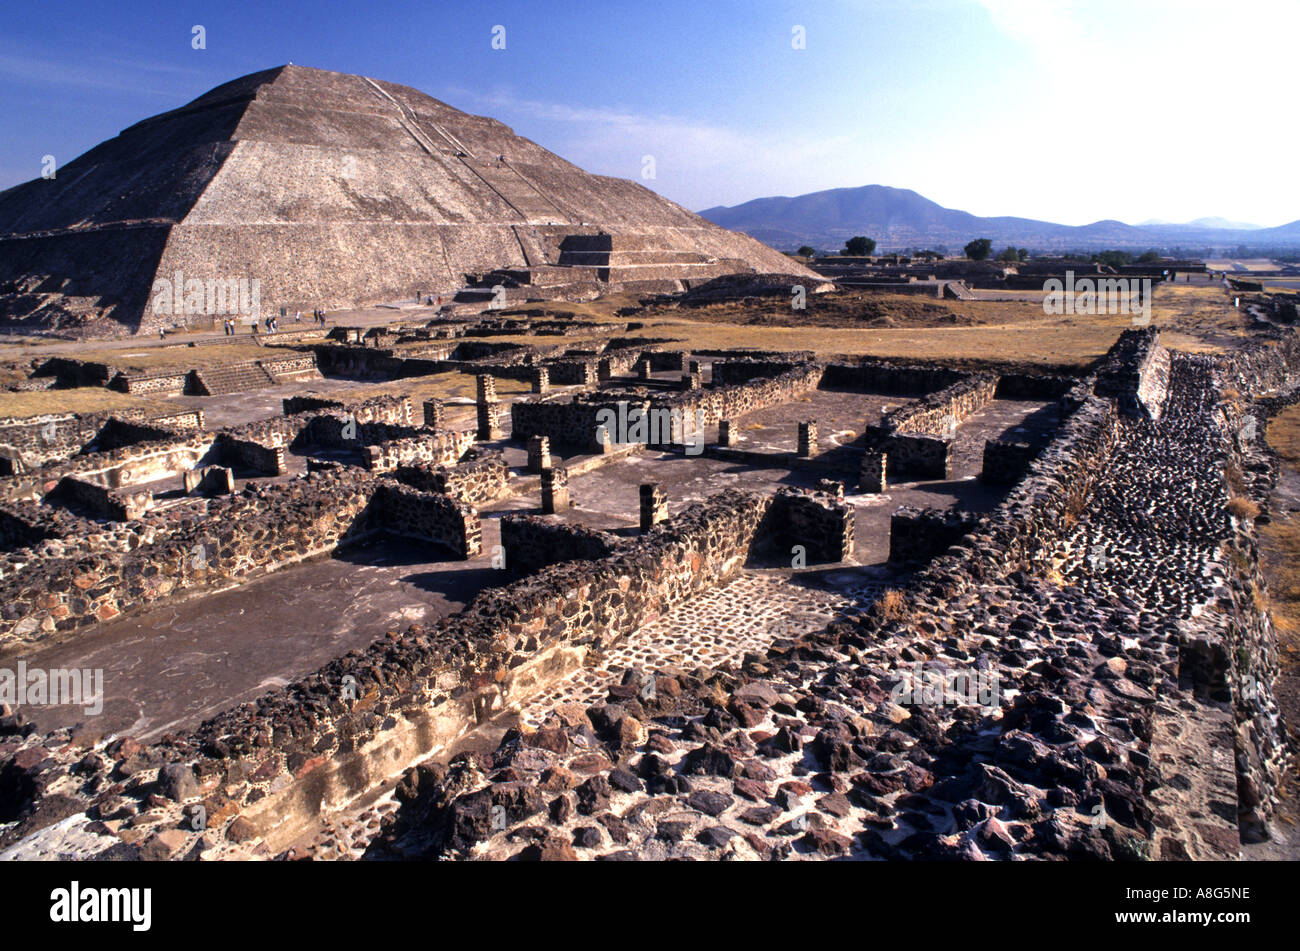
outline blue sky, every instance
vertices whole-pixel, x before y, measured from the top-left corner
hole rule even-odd
[[[640,179],[643,156],[654,155],[656,178],[644,184],[693,209],[769,195],[875,183],[911,188],[942,204],[984,215],[1018,215],[1078,224],[1103,218],[1185,220],[1210,214],[1270,226],[1300,218],[1300,188],[1296,187],[1295,42],[1300,33],[1300,4],[1293,0],[961,0],[804,0],[605,2],[265,2],[67,2],[9,3],[0,33],[0,188],[38,176],[47,153],[64,163],[141,118],[175,107],[235,76],[287,62],[364,74],[413,86],[466,111],[494,116],[543,146],[594,172]],[[206,49],[191,48],[194,25],[206,30]],[[505,26],[505,50],[492,49],[492,30]],[[795,27],[802,27],[806,48],[794,49]]]

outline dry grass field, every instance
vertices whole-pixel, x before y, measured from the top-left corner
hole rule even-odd
[[[278,356],[289,352],[280,348],[259,346],[251,342],[242,342],[197,346],[160,346],[135,349],[88,349],[79,351],[74,355],[77,359],[108,364],[119,368],[131,370],[148,370],[233,362]]]
[[[627,337],[671,338],[697,350],[742,347],[781,350],[812,350],[824,358],[840,354],[925,359],[960,360],[975,364],[984,359],[1021,362],[1043,366],[1082,367],[1099,358],[1114,342],[1119,333],[1133,325],[1130,315],[1046,315],[1040,302],[1017,300],[987,301],[950,301],[903,295],[847,291],[809,297],[807,309],[795,312],[784,297],[686,307],[651,304],[630,316],[616,317],[616,310],[630,306],[624,294],[583,304],[552,303],[515,308],[510,312],[535,316],[570,316],[578,323],[596,320],[634,320],[644,325]],[[1158,288],[1152,310],[1153,322],[1165,330],[1162,339],[1168,347],[1191,351],[1214,350],[1245,332],[1245,321],[1219,286],[1200,286]],[[491,339],[502,342],[536,342],[537,338],[502,336]],[[574,348],[596,338],[574,337],[563,340]]]
[[[153,413],[172,411],[180,408],[163,400],[151,400],[99,387],[68,388],[41,391],[0,393],[0,418],[23,418],[47,414],[72,413],[89,413],[138,409]]]

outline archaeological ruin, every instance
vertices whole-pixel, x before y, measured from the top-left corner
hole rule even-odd
[[[238,319],[242,330],[266,308],[287,312],[344,308],[423,296],[481,304],[532,299],[587,299],[610,291],[669,292],[725,274],[783,272],[811,279],[813,273],[747,236],[724,230],[632,181],[591,175],[488,118],[469,115],[411,88],[360,76],[287,65],[227,82],[180,108],[140,121],[47,177],[0,193],[0,317],[26,326],[89,333],[157,333],[161,327],[219,327],[225,315]]]
[[[1171,350],[1155,328],[1124,330],[1100,359],[1072,374],[1004,364],[686,346],[625,321],[590,325],[575,346],[551,318],[483,313],[268,336],[257,361],[212,362],[183,344],[163,370],[64,356],[11,365],[13,395],[96,391],[155,399],[154,410],[45,413],[1,420],[0,668],[104,667],[102,712],[8,700],[0,724],[0,857],[143,858],[1232,858],[1267,831],[1290,751],[1273,688],[1279,653],[1264,601],[1254,522],[1278,475],[1262,435],[1268,418],[1296,399],[1294,332],[1270,326],[1228,353]]]
[[[1179,258],[1086,271],[1147,281],[1142,313],[1051,314],[1039,290],[1071,267],[1065,258],[997,263],[924,252],[880,256],[785,254],[713,224],[635,182],[587,173],[491,119],[465,113],[404,85],[291,64],[241,77],[130,127],[44,178],[0,193],[0,500],[0,860],[790,860],[1224,860],[1293,857],[1300,685],[1286,531],[1300,511],[1300,470],[1282,432],[1300,398],[1296,293]]]

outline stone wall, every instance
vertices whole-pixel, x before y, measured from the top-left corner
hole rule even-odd
[[[7,607],[0,618],[0,644],[27,643],[99,622],[166,598],[241,582],[282,565],[327,553],[342,544],[375,533],[380,527],[369,508],[376,485],[369,479],[320,474],[285,484],[265,486],[210,501],[207,517],[153,545],[143,545],[127,553],[103,552],[87,557],[44,560],[0,581],[0,599]]]
[[[993,439],[985,442],[980,480],[989,484],[1014,485],[1022,479],[1041,448],[1033,443],[1009,440]]]
[[[657,372],[662,371],[681,372],[687,370],[688,351],[655,349],[643,351],[640,358],[649,362],[651,370]]]
[[[1060,399],[1080,383],[1076,377],[1048,374],[1004,373],[999,376],[995,399],[1048,402]]]
[[[1124,330],[1119,340],[1103,360],[1097,374],[1095,394],[1116,399],[1122,412],[1131,415],[1144,415],[1152,419],[1160,418],[1167,392],[1170,358],[1169,352],[1159,344],[1159,334],[1155,328]]]
[[[448,549],[455,558],[466,559],[477,556],[481,550],[481,524],[477,511],[467,503],[443,493],[421,491],[404,484],[388,482],[380,486],[376,499],[381,526],[387,534],[433,542]]]
[[[415,435],[381,441],[365,445],[365,465],[369,470],[382,472],[413,465],[436,466],[454,466],[475,443],[475,430],[441,431],[424,430]],[[379,435],[387,435],[392,429],[377,430],[375,424],[364,424],[358,427],[358,438],[363,445]],[[331,426],[328,432],[331,437],[335,432]],[[334,445],[347,445],[340,440]],[[322,445],[331,445],[326,440]]]
[[[70,458],[98,441],[102,443],[108,430],[116,433],[102,448],[116,448],[133,443],[202,428],[202,413],[194,409],[148,417],[140,409],[89,414],[46,414],[39,416],[0,420],[0,449],[5,449],[22,460],[24,471]]]
[[[853,390],[890,395],[911,396],[932,393],[961,382],[969,376],[967,372],[943,367],[899,364],[864,359],[858,363],[833,363],[827,366],[821,384],[822,389]]]
[[[998,384],[998,377],[988,374],[970,374],[941,390],[930,393],[915,402],[895,409],[884,415],[878,425],[868,425],[866,432],[869,445],[877,445],[896,434],[925,435],[941,438],[951,437],[961,422],[993,400]]]
[[[746,360],[728,359],[726,360],[715,360],[712,365],[712,384],[718,386],[742,384],[755,379],[772,377],[791,370],[796,365],[787,362],[766,360]]]
[[[189,435],[144,442],[104,452],[92,452],[25,474],[0,480],[0,495],[8,499],[39,498],[54,488],[63,477],[74,476],[84,481],[111,488],[133,485],[181,473],[194,467],[210,453],[216,441],[214,434],[197,431]]]
[[[617,394],[606,392],[517,401],[511,405],[512,438],[521,441],[537,435],[548,436],[553,446],[576,446],[596,452],[600,448],[596,440],[597,413],[608,409],[625,418],[628,411],[638,405],[654,410],[676,411],[682,418],[697,419],[708,425],[758,409],[789,402],[815,388],[823,373],[819,364],[801,364],[770,377],[757,378],[742,383],[667,393],[652,393],[643,397],[631,395],[620,400]]]
[[[894,434],[878,445],[880,450],[886,453],[887,471],[891,479],[908,480],[946,480],[950,474],[950,456],[952,439],[923,435]]]
[[[290,483],[256,486],[241,494],[211,501],[206,517],[167,535],[161,542],[141,545],[127,552],[103,551],[84,558],[43,559],[0,579],[0,598],[6,606],[0,619],[0,643],[27,642],[106,620],[164,598],[238,583],[282,565],[329,553],[338,547],[387,531],[437,541],[459,557],[470,557],[480,546],[479,518],[472,507],[458,499],[368,477],[353,471],[313,475]],[[9,519],[12,535],[26,539],[32,532]],[[372,506],[372,498],[386,485],[382,503]]]
[[[779,558],[788,562],[802,554],[805,564],[837,563],[851,558],[854,550],[855,509],[829,493],[794,487],[783,487],[775,494],[760,532],[766,542],[776,549]]]
[[[33,468],[55,461],[63,460],[76,453],[93,440],[112,417],[109,413],[90,414],[47,414],[34,417],[0,419],[0,446],[9,449],[22,458],[25,468]]]
[[[549,374],[550,383],[556,385],[574,385],[591,386],[597,382],[597,359],[590,359],[557,361],[546,364]]]
[[[195,392],[193,381],[193,371],[189,369],[177,370],[176,369],[133,372],[125,371],[117,373],[107,386],[112,389],[133,395],[152,396],[172,396]]]
[[[924,564],[954,545],[972,530],[977,522],[977,517],[969,513],[953,510],[920,509],[903,505],[891,515],[889,557],[890,561],[900,565]]]
[[[137,519],[154,504],[150,491],[133,491],[110,488],[70,476],[63,478],[47,497],[83,510],[93,517],[121,521]]]
[[[216,447],[221,463],[233,469],[251,470],[264,475],[275,476],[282,474],[285,470],[285,448],[281,445],[266,445],[247,439],[241,439],[224,432],[217,436]]]
[[[453,464],[401,465],[391,473],[398,481],[423,491],[445,493],[473,505],[479,505],[500,498],[508,488],[509,471],[503,453],[496,450],[470,449],[461,461]]]
[[[237,815],[277,847],[286,844],[322,811],[338,807],[396,778],[408,766],[452,742],[506,704],[519,702],[580,665],[588,652],[609,644],[668,611],[684,599],[734,576],[744,561],[771,500],[734,490],[693,506],[604,560],[557,563],[509,586],[484,590],[465,611],[432,628],[413,627],[399,637],[382,637],[365,651],[354,651],[301,680],[208,721],[192,733],[154,748],[168,761],[192,764],[201,788],[214,790],[220,801],[208,812],[227,822]]]
[[[504,567],[516,576],[531,575],[550,565],[576,560],[592,561],[606,558],[622,544],[621,540],[607,532],[591,530],[579,525],[562,522],[549,517],[511,514],[503,516],[500,521],[501,541],[505,556]]]

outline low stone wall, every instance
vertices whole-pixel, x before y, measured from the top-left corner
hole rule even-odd
[[[193,369],[186,368],[182,370],[161,370],[138,372],[119,371],[108,384],[109,388],[133,395],[172,396],[194,391],[192,380]]]
[[[496,499],[505,494],[508,487],[509,471],[502,452],[494,450],[470,449],[460,463],[431,465],[405,465],[397,467],[392,474],[398,481],[424,491],[444,493],[473,505],[479,505]]]
[[[411,424],[412,411],[409,396],[393,396],[346,403],[310,397],[284,399],[284,406],[297,412],[256,421],[222,430],[221,435],[226,442],[248,442],[270,449],[282,448],[305,449],[315,445],[331,448],[357,449],[391,439],[424,436],[427,431]],[[344,439],[345,427],[354,423],[353,439]]]
[[[0,420],[0,449],[10,450],[8,454],[21,459],[23,469],[28,470],[72,457],[98,441],[104,449],[118,448],[138,441],[161,438],[178,433],[202,429],[203,414],[195,409],[148,417],[143,411],[129,410],[86,414],[46,414],[40,416]]]
[[[118,521],[126,521],[139,518],[152,506],[153,498],[149,491],[129,491],[109,488],[70,476],[62,479],[57,486],[47,497],[83,509],[93,516]]]
[[[331,410],[343,410],[346,405],[344,401],[309,395],[298,395],[300,396],[283,397],[282,402],[282,415],[289,416],[310,411]]]
[[[597,414],[609,409],[626,420],[629,410],[638,405],[651,411],[662,410],[709,425],[725,418],[734,418],[756,409],[787,403],[817,387],[823,368],[817,364],[801,364],[771,377],[757,378],[744,383],[619,399],[618,395],[606,392],[517,401],[511,404],[512,439],[523,440],[539,435],[549,437],[553,446],[575,446],[594,451],[601,449],[596,440]]]
[[[0,419],[0,447],[5,447],[22,459],[25,468],[38,467],[53,461],[63,460],[76,453],[93,440],[112,417],[109,413],[90,414],[49,414],[33,417]]]
[[[1293,332],[1274,331],[1249,345],[1221,357],[1219,372],[1225,386],[1235,389],[1240,393],[1252,393],[1280,387],[1287,383],[1295,367],[1300,365],[1300,338]]]
[[[668,371],[678,373],[683,372],[687,369],[688,351],[652,349],[643,351],[640,358],[649,362],[651,371]]]
[[[549,374],[550,383],[556,385],[574,385],[591,386],[597,382],[598,374],[598,361],[594,358],[579,360],[565,360],[550,362],[546,364]]]
[[[1076,377],[1047,374],[1005,373],[999,377],[995,396],[998,399],[1048,402],[1058,400],[1071,391],[1080,382]]]
[[[268,476],[276,476],[285,472],[285,448],[281,446],[269,446],[246,439],[239,439],[227,433],[222,433],[217,436],[216,447],[222,464],[234,469],[249,469]]]
[[[590,530],[582,526],[558,521],[553,518],[528,515],[505,515],[500,520],[501,542],[504,552],[504,567],[516,576],[531,575],[548,566],[574,560],[592,561],[608,557],[622,544],[621,540],[606,532]]]
[[[432,435],[422,428],[406,424],[376,421],[360,422],[349,413],[327,412],[312,415],[308,423],[291,444],[291,448],[307,448],[312,446],[335,449],[355,449],[400,441],[421,441]]]
[[[435,466],[454,466],[475,443],[475,430],[451,431],[424,430],[413,436],[385,440],[365,446],[365,464],[368,469],[380,472],[391,471],[400,467],[416,465]],[[358,427],[358,438],[363,445],[379,434],[389,432],[375,429],[375,424],[365,424]],[[342,445],[344,441],[340,440],[335,444]],[[332,445],[329,441],[322,445]]]
[[[0,480],[0,495],[8,499],[39,498],[51,490],[66,476],[73,476],[87,482],[111,488],[133,485],[180,473],[192,468],[210,453],[216,441],[215,435],[198,430],[190,435],[143,442],[104,452],[93,452],[22,475]]]
[[[891,479],[910,480],[946,480],[950,474],[950,455],[952,443],[951,438],[941,438],[925,435],[897,434],[887,438],[878,448],[886,454],[887,473]]]
[[[151,421],[147,423],[113,416],[105,424],[94,439],[83,451],[101,452],[174,438],[178,434],[170,428]]]
[[[39,498],[67,475],[108,487],[136,484],[187,471],[202,463],[214,447],[219,461],[269,474],[283,473],[283,448],[316,442],[343,448],[356,448],[394,438],[424,436],[426,431],[410,425],[411,408],[408,396],[385,397],[344,404],[330,402],[325,414],[308,409],[292,415],[274,417],[210,433],[202,431],[202,414],[191,410],[148,419],[142,414],[101,414],[42,417],[17,423],[9,429],[15,442],[25,445],[48,443],[43,457],[59,461],[0,480],[0,498]],[[342,440],[342,427],[349,421],[356,423],[357,440]],[[84,445],[99,450],[78,454]]]
[[[383,637],[365,651],[354,651],[294,684],[214,718],[189,734],[153,748],[164,760],[192,765],[199,788],[211,799],[207,815],[227,824],[237,816],[278,850],[323,811],[337,808],[397,778],[405,768],[447,745],[508,703],[517,703],[581,665],[588,652],[609,644],[656,618],[693,594],[731,578],[741,567],[771,500],[749,493],[729,492],[695,505],[604,560],[559,563],[506,587],[484,590],[466,610],[433,628],[413,627],[399,637]]]
[[[995,439],[986,441],[984,450],[980,480],[989,484],[1010,485],[1018,483],[1024,476],[1041,447],[1028,442]]]
[[[206,517],[170,534],[161,543],[141,545],[127,552],[103,551],[85,558],[43,559],[0,580],[0,603],[7,605],[0,617],[0,643],[28,642],[112,618],[164,598],[238,583],[286,564],[321,555],[379,532],[406,534],[444,544],[456,557],[471,557],[481,546],[481,530],[475,509],[459,499],[377,479],[351,471],[319,474],[284,484],[258,486],[239,495],[212,500]],[[14,535],[31,534],[10,520]],[[112,495],[96,497],[104,505],[114,504]],[[379,505],[371,503],[383,489]]]
[[[944,389],[928,394],[916,402],[897,408],[884,416],[878,425],[867,426],[868,444],[874,446],[897,434],[924,435],[940,438],[952,436],[962,421],[992,401],[997,389],[998,377],[988,374],[971,374]]]
[[[794,487],[784,487],[775,494],[760,532],[778,551],[781,557],[794,560],[802,556],[804,564],[837,563],[851,558],[854,550],[855,509],[829,493]]]
[[[1097,395],[1116,399],[1121,412],[1131,415],[1143,415],[1155,420],[1161,415],[1167,394],[1170,360],[1169,352],[1159,344],[1158,331],[1154,328],[1125,330],[1099,367],[1094,391]]]
[[[79,532],[84,526],[82,519],[61,509],[45,506],[28,500],[0,503],[0,548],[9,549],[31,546],[52,537],[62,537],[66,534]]]
[[[422,491],[403,484],[390,482],[380,485],[376,500],[383,529],[387,534],[433,542],[447,548],[455,558],[469,559],[481,552],[481,524],[477,511],[469,504],[446,494]]]
[[[597,362],[599,380],[614,376],[623,376],[630,375],[643,350],[637,347],[611,347],[603,350]]]
[[[891,515],[889,560],[900,565],[923,564],[950,548],[972,530],[977,523],[977,516],[965,512],[950,510],[921,509],[903,505]]]
[[[914,396],[937,392],[960,382],[969,376],[967,372],[943,367],[898,364],[865,359],[856,364],[838,362],[827,365],[821,384],[822,389],[859,391],[891,395]]]
[[[553,446],[568,446],[596,450],[600,448],[595,436],[597,414],[606,404],[567,396],[555,396],[541,399],[517,400],[510,405],[511,427],[511,439],[522,442],[533,436],[547,436]]]
[[[105,386],[120,371],[116,367],[106,364],[59,357],[53,357],[41,363],[34,373],[35,377],[53,377],[57,379],[60,386],[72,388],[83,386]]]
[[[380,350],[371,347],[328,344],[313,345],[319,370],[325,375],[349,378],[387,380],[426,375],[460,368],[461,364],[453,361],[420,357],[403,357],[392,351]]]
[[[729,360],[715,360],[712,365],[712,382],[714,386],[743,384],[755,379],[774,377],[792,369],[795,365],[787,362],[760,360]]]
[[[281,485],[261,486],[240,495],[212,500],[206,518],[154,545],[143,545],[129,553],[103,552],[87,557],[45,560],[0,581],[0,602],[9,606],[0,617],[0,644],[24,643],[110,619],[164,598],[236,583],[286,564],[327,553],[340,545],[380,530],[369,508],[376,483],[365,478],[322,475]]]

